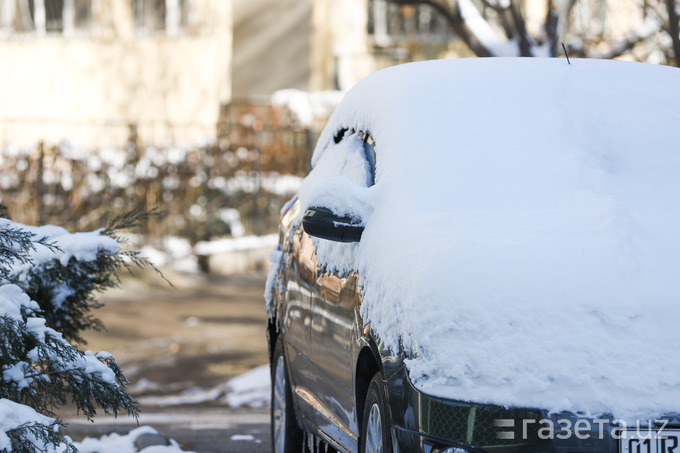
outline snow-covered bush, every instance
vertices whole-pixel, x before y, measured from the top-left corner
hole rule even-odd
[[[281,206],[298,188],[302,176],[306,174],[309,157],[305,132],[287,128],[266,134],[270,138],[260,147],[254,146],[252,137],[255,132],[251,128],[247,136],[214,144],[166,144],[162,146],[143,145],[137,138],[118,148],[81,148],[66,141],[54,146],[46,144],[35,146],[0,145],[0,190],[6,203],[22,208],[13,212],[14,220],[27,224],[52,224],[64,227],[71,231],[87,231],[106,225],[112,218],[135,205],[147,210],[160,206],[165,215],[149,220],[139,231],[145,238],[154,239],[169,236],[186,238],[193,244],[199,241],[226,235],[239,236],[245,233],[276,231]],[[234,216],[224,209],[229,208],[237,212],[242,223],[233,223]]]
[[[30,255],[30,261],[16,268],[12,274],[12,282],[20,286],[30,298],[39,304],[48,326],[62,333],[66,340],[85,343],[79,332],[86,329],[102,330],[101,322],[89,312],[93,309],[100,308],[101,304],[95,298],[95,294],[118,285],[118,273],[131,265],[141,267],[149,263],[135,251],[119,251],[119,244],[124,240],[115,233],[120,230],[137,226],[140,218],[148,216],[137,211],[129,212],[113,220],[109,227],[91,232],[70,234],[64,228],[53,226],[36,227],[20,225],[20,229],[36,238],[44,238],[48,243],[35,243],[35,249]]]
[[[0,217],[0,451],[33,452],[54,450],[72,452],[77,450],[61,432],[61,424],[54,411],[65,404],[71,403],[88,418],[94,417],[98,408],[109,414],[117,415],[121,410],[136,417],[137,410],[134,399],[124,390],[127,381],[112,356],[105,352],[82,351],[69,342],[81,341],[81,329],[102,327],[100,322],[90,314],[90,310],[99,306],[93,296],[96,292],[116,285],[118,272],[131,264],[142,265],[146,262],[134,252],[122,252],[115,233],[119,229],[134,224],[139,215],[131,214],[117,220],[108,228],[88,233],[70,234],[59,226],[29,227]]]

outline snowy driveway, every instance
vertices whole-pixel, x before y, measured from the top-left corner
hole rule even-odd
[[[98,313],[109,332],[91,332],[87,337],[89,349],[110,351],[116,358],[130,381],[130,393],[141,403],[140,425],[151,426],[164,436],[175,439],[184,449],[199,452],[270,452],[267,371],[260,366],[267,364],[267,350],[264,331],[265,321],[263,293],[265,275],[254,274],[234,277],[169,276],[176,288],[170,288],[153,279],[151,286],[139,279],[125,281],[123,290],[109,293],[101,299],[107,304]],[[121,416],[117,419],[101,415],[92,423],[69,412],[61,414],[70,425],[65,433],[78,440],[85,436],[98,437],[111,432],[126,433],[137,426],[132,418]],[[245,379],[230,380],[253,370]]]

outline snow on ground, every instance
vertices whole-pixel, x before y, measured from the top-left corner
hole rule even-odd
[[[236,441],[255,441],[256,443],[260,443],[260,441],[255,439],[256,438],[252,435],[248,434],[238,434],[230,436],[230,439]]]
[[[288,196],[294,194],[299,188],[302,178],[294,175],[284,174],[280,174],[275,172],[263,173],[256,173],[239,171],[227,178],[216,177],[213,185],[224,193],[229,196],[235,196],[241,193],[248,193],[253,194],[258,193],[263,189],[270,193],[283,196]]]
[[[152,244],[148,244],[143,246],[139,252],[158,268],[164,267],[172,269],[177,271],[191,273],[199,273],[199,268],[197,260],[189,240],[185,238],[173,237],[163,237],[158,239]]]
[[[271,390],[269,365],[262,365],[233,378],[223,385],[210,389],[193,388],[176,395],[154,397],[150,396],[136,398],[140,404],[164,407],[219,401],[233,408],[249,407],[254,408],[263,408],[269,406]],[[137,451],[135,444],[139,437],[147,434],[154,435],[159,433],[151,426],[143,426],[129,432],[126,436],[113,433],[99,438],[88,438],[74,444],[81,453],[132,453]],[[175,440],[169,439],[169,445],[165,446],[161,445],[148,447],[138,451],[144,453],[176,453],[183,452]],[[142,414],[142,419],[148,423],[154,421],[160,423],[175,419],[172,414]],[[145,380],[130,388],[131,391],[158,390],[158,384]],[[250,434],[234,434],[229,439],[236,441],[253,441],[257,443],[262,442]],[[153,415],[160,415],[159,419]]]
[[[230,407],[235,408],[243,407],[260,408],[269,406],[271,395],[271,382],[269,365],[262,365],[251,370],[239,376],[232,378],[227,384],[228,389],[222,401],[227,403]]]
[[[271,394],[269,365],[262,365],[231,379],[224,384],[210,389],[203,389],[196,387],[186,390],[176,395],[152,396],[143,396],[136,399],[143,405],[150,405],[163,407],[219,401],[233,408],[249,407],[254,408],[263,408],[269,405]],[[148,388],[153,388],[153,383],[145,381],[144,386]]]
[[[270,248],[274,247],[278,241],[278,234],[272,234],[261,236],[246,236],[238,238],[229,238],[198,242],[194,247],[194,252],[198,255],[208,255],[255,249]]]
[[[128,434],[122,435],[114,433],[97,438],[86,438],[79,442],[75,442],[74,444],[80,453],[179,453],[184,452],[176,441],[169,439],[167,441],[169,445],[154,445],[138,450],[135,444],[139,438],[145,435],[158,435],[158,433],[154,428],[147,426],[143,426],[130,431]]]
[[[360,244],[333,244],[336,263],[328,263],[330,254],[319,253],[319,265],[358,269],[364,293],[362,313],[384,342],[396,349],[400,340],[418,356],[407,363],[411,379],[421,391],[449,398],[503,405],[612,414],[621,418],[652,417],[680,409],[680,353],[677,320],[680,316],[680,212],[680,152],[680,109],[680,71],[674,68],[608,61],[549,59],[471,59],[413,63],[378,71],[355,86],[336,109],[313,152],[314,169],[300,188],[301,214],[310,203],[334,205],[339,211],[360,213],[366,227]],[[343,128],[370,132],[376,143],[377,174],[375,187],[349,189],[350,180],[327,162],[338,161],[351,168],[357,143],[334,143],[333,137]]]
[[[223,385],[210,389],[203,389],[199,387],[194,387],[184,390],[180,393],[175,395],[145,396],[136,398],[139,403],[143,405],[162,407],[179,406],[184,405],[197,404],[216,401],[225,391],[225,387]]]
[[[197,255],[208,256],[218,254],[251,250],[267,249],[275,246],[278,240],[278,234],[271,234],[262,236],[248,236],[225,238],[198,242],[193,248],[187,239],[175,237],[165,237],[157,239],[154,243],[144,245],[141,249],[141,254],[157,267],[188,273],[200,273],[197,259]]]

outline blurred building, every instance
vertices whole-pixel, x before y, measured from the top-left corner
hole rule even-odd
[[[309,91],[346,89],[377,68],[412,59],[409,44],[418,41],[446,47],[451,34],[443,20],[427,12],[418,14],[387,4],[387,0],[0,0],[0,85],[0,143],[32,144],[40,140],[55,143],[66,138],[83,146],[120,146],[126,140],[133,125],[142,139],[149,142],[197,142],[215,136],[221,106],[244,100],[267,99],[274,91],[290,88]]]
[[[129,135],[129,125],[135,125],[140,135],[150,141],[195,141],[214,136],[215,124],[221,102],[228,102],[231,96],[232,24],[232,2],[223,0],[0,0],[0,102],[0,141],[6,143],[32,144],[42,139],[52,143],[64,139],[74,140],[84,146],[121,146]]]
[[[367,10],[366,0],[234,0],[234,15],[233,94],[235,98],[268,95],[279,89],[292,88],[308,91],[346,89],[374,69],[366,45]]]
[[[0,143],[30,144],[42,140],[54,143],[65,138],[85,146],[121,146],[133,125],[142,139],[151,143],[180,142],[196,143],[217,136],[217,124],[224,116],[225,106],[250,100],[265,104],[276,90],[293,88],[304,91],[346,90],[367,74],[385,66],[415,60],[473,55],[453,33],[445,18],[426,5],[400,7],[387,0],[0,0],[0,123]],[[605,39],[619,39],[641,22],[639,0],[620,0],[614,9],[604,0],[581,0],[574,12],[574,27],[594,29]],[[538,35],[546,16],[546,0],[524,0],[523,5],[529,30]]]

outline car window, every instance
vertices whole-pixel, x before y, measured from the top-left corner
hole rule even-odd
[[[366,183],[368,187],[375,184],[376,170],[376,160],[375,141],[370,133],[365,131],[357,131],[353,129],[341,128],[334,137],[335,144],[338,145],[345,141],[354,140],[358,139],[362,142],[363,152],[363,158],[366,164],[368,176]]]
[[[370,133],[364,132],[359,133],[363,140],[364,146],[364,153],[370,169],[371,181],[369,182],[369,186],[375,185],[376,169],[376,159],[375,142],[373,138]]]

